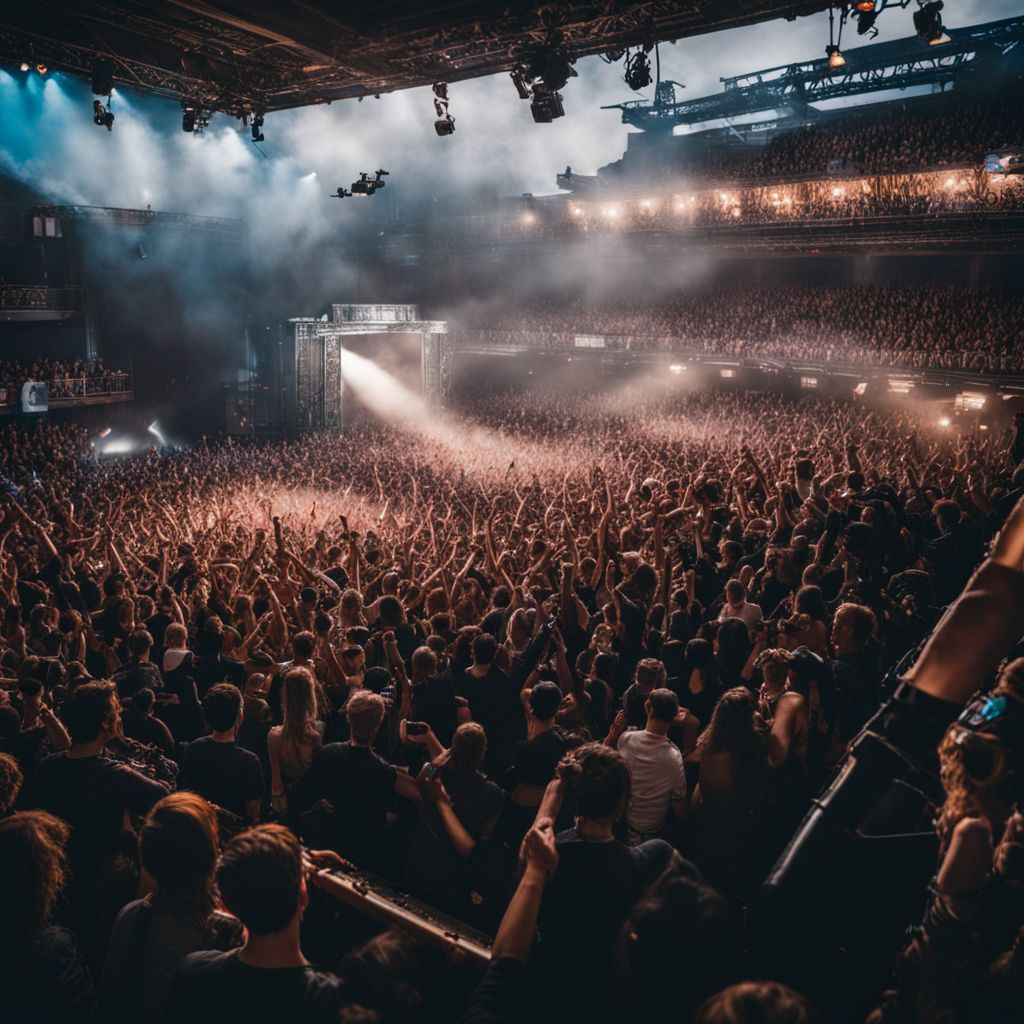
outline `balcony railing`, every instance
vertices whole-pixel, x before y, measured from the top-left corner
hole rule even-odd
[[[131,373],[111,371],[101,375],[66,377],[44,380],[48,394],[48,403],[51,408],[73,406],[79,404],[99,404],[129,401],[133,398],[133,383]],[[0,406],[8,410],[19,405],[22,380],[0,384]]]
[[[0,311],[31,311],[35,310],[76,311],[81,307],[81,293],[79,288],[55,288],[33,285],[1,284],[0,289]]]

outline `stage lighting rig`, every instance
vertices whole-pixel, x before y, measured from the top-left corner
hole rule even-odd
[[[440,137],[449,136],[455,132],[455,119],[449,112],[449,106],[448,87],[447,83],[440,82],[433,85],[434,103],[436,118],[434,125],[436,134]]]
[[[28,62],[22,61],[20,65],[20,70],[23,72],[28,72],[31,66]]]
[[[93,116],[94,124],[100,127],[105,127],[108,131],[112,131],[112,127],[114,120],[114,116],[110,108],[110,101],[108,96],[108,102],[105,109],[99,99],[93,100]]]
[[[536,82],[533,87],[533,97],[530,104],[532,117],[536,123],[551,123],[554,119],[564,116],[564,108],[561,94],[556,91],[549,90],[543,82]]]
[[[198,108],[194,105],[187,102],[183,102],[182,109],[182,130],[189,133],[194,132],[198,113]]]
[[[114,66],[111,60],[104,58],[97,58],[92,65],[91,90],[94,95],[109,96],[113,90],[113,80]]]
[[[331,198],[342,198],[351,197],[353,193],[345,188],[339,186],[336,191],[337,192],[331,194]]]
[[[264,122],[264,118],[262,114],[254,113],[252,117],[251,126],[251,136],[254,143],[263,142],[265,137],[261,129]]]
[[[940,11],[944,5],[942,0],[932,0],[926,3],[922,0],[918,0],[920,7],[913,15],[914,26],[918,36],[930,46],[939,45],[950,41],[950,37],[945,33]]]
[[[847,18],[847,12],[844,7],[841,12],[838,39],[835,35],[834,26],[834,9],[829,7],[829,43],[826,47],[826,55],[829,72],[837,71],[845,66],[847,62],[840,49],[842,30]]]
[[[633,91],[638,91],[651,85],[652,81],[651,63],[648,54],[654,48],[652,44],[646,43],[631,54],[627,51],[624,74],[624,81]]]

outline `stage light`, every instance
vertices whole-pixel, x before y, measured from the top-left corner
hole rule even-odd
[[[182,130],[186,132],[194,132],[196,126],[197,114],[198,113],[196,107],[189,105],[184,105],[182,115]]]
[[[41,75],[45,75],[48,69],[46,64],[38,63],[36,67],[37,72]]]
[[[868,386],[868,382],[862,381],[855,385],[853,389],[854,396],[862,396],[866,393]]]
[[[869,13],[875,11],[876,7],[876,3],[875,0],[863,0],[854,4],[856,10],[861,13]]]
[[[161,445],[166,445],[166,439],[162,433],[156,420],[155,420],[147,427],[147,431],[155,436]]]
[[[531,225],[536,222],[536,218],[534,214],[530,213],[524,213],[522,216],[522,223],[526,225]]]
[[[938,419],[938,426],[942,428],[946,428],[950,427],[952,422],[950,418],[946,416],[943,416]]]
[[[829,11],[829,43],[825,48],[827,63],[831,72],[846,66],[846,60],[841,51],[840,45],[841,43],[842,29],[847,17],[847,12],[844,7],[841,13],[839,33],[837,38],[834,29],[834,11],[830,6]]]
[[[634,91],[638,91],[647,87],[652,83],[651,65],[647,54],[652,47],[645,45],[626,57],[624,76],[625,83]]]
[[[574,206],[571,211],[573,216],[582,216],[583,212],[582,208],[578,206]]]
[[[261,129],[264,122],[263,114],[254,113],[252,117],[251,128],[251,138],[254,143],[263,142],[265,137]]]
[[[683,373],[687,368],[684,364],[672,364],[668,367],[672,373],[679,374]]]
[[[927,3],[922,3],[920,9],[914,12],[913,19],[916,32],[921,39],[930,45],[938,45],[949,41],[949,36],[945,34],[941,16],[941,12],[944,6],[942,0],[931,0]]]
[[[91,90],[95,95],[110,95],[113,89],[113,75],[114,69],[113,62],[105,58],[97,58],[93,63],[92,67]]]
[[[736,375],[736,370],[729,368],[721,368],[720,371],[720,377],[723,379],[734,379]]]
[[[30,69],[30,64],[23,61],[20,65],[20,70],[23,72],[28,72]]]

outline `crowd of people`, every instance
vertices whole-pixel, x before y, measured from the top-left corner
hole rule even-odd
[[[833,231],[861,230],[897,231],[910,234],[945,224],[990,222],[1024,209],[1024,188],[1019,177],[999,178],[982,172],[980,165],[943,171],[851,177],[845,174],[772,184],[731,184],[712,188],[708,183],[678,182],[676,190],[668,192],[664,183],[639,197],[635,181],[626,194],[613,183],[596,197],[585,192],[541,201],[517,200],[477,214],[455,209],[431,218],[429,234],[463,242],[600,237],[637,233],[730,238],[749,229],[828,225]]]
[[[1024,295],[1013,286],[895,285],[819,286],[800,285],[701,287],[685,291],[656,303],[551,299],[499,309],[487,306],[461,312],[453,318],[464,338],[500,345],[573,348],[577,334],[605,337],[605,347],[742,358],[765,358],[788,362],[810,362],[849,366],[888,366],[912,369],[938,369],[993,373],[1020,373],[1024,367]]]
[[[938,436],[911,412],[872,412],[841,402],[699,391],[680,401],[638,384],[598,394],[542,392],[466,398],[449,430],[364,422],[352,434],[314,433],[292,441],[204,443],[183,451],[97,464],[83,429],[44,423],[6,428],[0,458],[5,484],[0,528],[0,874],[5,890],[0,926],[0,1015],[13,1021],[345,1021],[695,1020],[699,1024],[864,1020],[976,1022],[1019,1019],[1021,943],[1004,919],[1020,913],[1024,817],[960,784],[942,812],[940,865],[929,911],[891,978],[856,977],[849,988],[794,990],[773,977],[751,939],[758,886],[859,730],[885,699],[889,671],[928,634],[961,591],[1024,488],[1024,438],[1014,432]],[[374,935],[337,912],[316,886],[322,870],[345,870],[350,862],[495,937],[483,979],[392,929]],[[999,890],[1000,926],[978,914],[980,894]]]
[[[1024,116],[1019,87],[1001,96],[972,101],[943,96],[924,105],[918,100],[888,102],[883,109],[853,110],[838,117],[775,133],[763,146],[736,144],[686,149],[682,162],[660,168],[661,179],[694,177],[719,181],[753,183],[790,180],[816,174],[844,172],[875,175],[939,168],[979,167],[987,154],[1003,146],[1017,144],[1024,133]],[[627,158],[617,168],[620,174],[633,173]]]
[[[130,383],[127,373],[106,368],[101,359],[88,360],[78,359],[71,361],[38,357],[29,364],[8,360],[0,362],[0,390],[6,393],[8,402],[15,402],[22,384],[29,382],[44,381],[48,386],[50,397],[59,399],[81,397],[89,394],[130,390]]]

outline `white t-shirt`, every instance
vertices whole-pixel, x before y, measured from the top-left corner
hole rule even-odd
[[[722,608],[719,617],[720,622],[730,618],[738,618],[745,622],[749,630],[753,630],[763,621],[763,613],[759,605],[745,601],[740,605],[731,605],[727,602]]]
[[[682,755],[679,750],[667,737],[654,734],[645,729],[632,729],[623,733],[618,742],[618,749],[626,761],[631,773],[632,787],[629,815],[629,825],[633,831],[646,835],[659,832],[664,825],[672,799],[685,799],[687,789]]]

